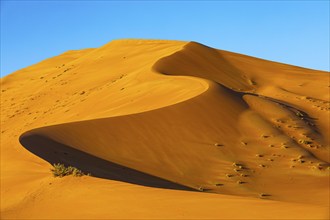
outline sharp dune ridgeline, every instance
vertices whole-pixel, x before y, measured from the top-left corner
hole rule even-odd
[[[115,40],[99,48],[69,51],[13,73],[1,79],[1,218],[48,219],[145,218],[200,219],[204,218],[225,219],[327,219],[329,203],[329,164],[330,160],[329,115],[329,72],[308,69],[261,59],[208,47],[196,42],[157,40]],[[50,170],[55,162],[73,166],[92,176],[54,178]]]

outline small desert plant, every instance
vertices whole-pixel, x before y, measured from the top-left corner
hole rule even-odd
[[[298,159],[298,162],[303,163],[305,163],[305,160],[301,159]]]
[[[307,140],[302,139],[301,138],[298,142],[302,144],[307,144],[305,145],[312,144],[312,142]]]
[[[304,116],[304,114],[299,111],[298,111],[294,114],[297,114],[295,115],[301,118],[305,117]]]
[[[253,80],[249,79],[248,82],[250,85],[256,85],[257,83]]]
[[[243,164],[234,162],[232,165],[232,166],[242,168],[243,166]]]
[[[205,189],[201,186],[199,186],[198,185],[197,190],[203,192],[204,190]]]
[[[270,194],[262,193],[260,193],[259,196],[260,197],[262,198],[272,196]]]
[[[51,170],[53,174],[54,177],[62,177],[70,175],[74,175],[72,176],[79,177],[85,175],[82,171],[74,167],[70,166],[66,167],[65,165],[58,163],[57,164],[53,164],[53,168]],[[88,173],[87,175],[89,175]]]

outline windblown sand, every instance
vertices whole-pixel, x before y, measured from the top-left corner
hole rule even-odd
[[[269,61],[211,48],[195,42],[152,40],[116,40],[99,48],[70,51],[13,73],[1,79],[1,219],[148,219],[152,218],[187,219],[329,219],[329,164],[330,160],[329,113],[329,73]],[[54,178],[50,170],[54,162],[77,167],[93,176]]]

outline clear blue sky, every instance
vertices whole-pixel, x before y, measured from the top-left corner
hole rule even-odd
[[[194,1],[52,1],[1,1],[1,76],[5,75],[50,57],[55,56],[67,50],[98,47],[114,39],[125,38],[173,39],[191,41],[196,41],[212,47],[305,67],[329,71],[329,1]]]

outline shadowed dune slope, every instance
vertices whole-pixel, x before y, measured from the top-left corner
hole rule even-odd
[[[51,163],[62,163],[75,166],[93,176],[81,178],[81,186],[92,187],[96,191],[107,192],[108,187],[120,185],[114,194],[133,201],[129,194],[136,192],[146,194],[138,200],[146,207],[128,205],[133,210],[140,210],[144,215],[131,216],[114,214],[119,206],[104,212],[99,209],[108,205],[109,199],[106,195],[95,194],[100,204],[98,208],[91,206],[91,213],[101,214],[86,214],[84,218],[98,218],[112,216],[116,218],[152,217],[187,218],[231,218],[230,210],[210,214],[208,207],[214,202],[221,204],[227,202],[227,195],[234,195],[233,199],[243,204],[241,216],[231,215],[237,218],[328,218],[327,207],[329,203],[329,164],[330,160],[329,131],[329,73],[282,64],[211,48],[195,42],[148,40],[117,40],[99,48],[67,52],[16,72],[2,79],[1,116],[1,185],[2,211],[5,217],[26,218],[48,217],[44,214],[35,212],[32,206],[43,207],[43,203],[35,200],[37,196],[48,202],[48,192],[59,199],[55,189],[50,191],[47,182],[60,190],[70,190],[72,197],[60,197],[63,206],[69,204],[82,192],[80,188],[72,189],[66,182],[75,181],[68,177],[55,181],[48,171]],[[147,198],[158,197],[168,200],[163,191],[173,198],[169,210],[192,196],[196,200],[190,209],[184,206],[183,211],[173,211],[170,216],[163,211],[148,211]],[[270,203],[285,210],[280,213],[266,213]],[[264,207],[265,213],[245,212],[249,209],[259,210]],[[65,212],[68,219],[82,216]],[[49,217],[64,218],[49,211]],[[194,192],[196,190],[214,193],[216,195]],[[89,198],[93,198],[93,189],[87,193]],[[56,208],[61,207],[55,202],[49,202]],[[308,216],[300,210],[310,210]],[[198,198],[203,198],[204,204],[198,202]],[[199,212],[190,212],[198,206]],[[28,173],[20,174],[21,169]],[[266,200],[254,200],[261,197]],[[90,207],[87,199],[85,205]]]

